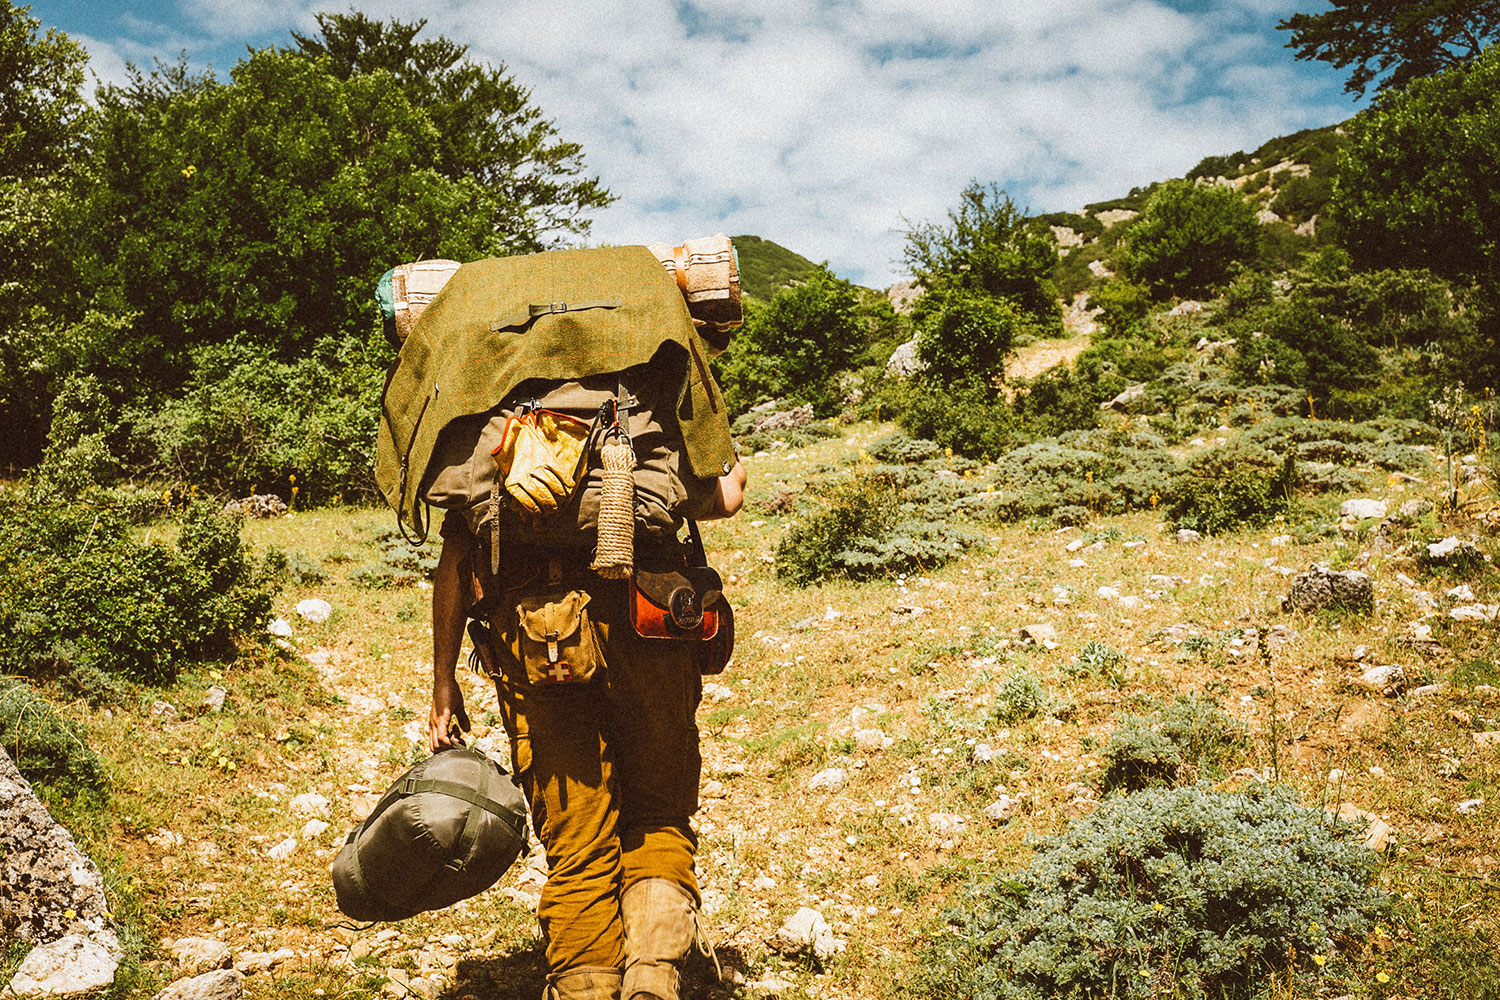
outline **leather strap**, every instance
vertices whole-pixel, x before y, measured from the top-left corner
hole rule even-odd
[[[573,303],[557,302],[529,305],[527,311],[497,322],[491,325],[491,331],[498,331],[525,326],[538,317],[594,309],[610,309],[622,307],[623,303],[622,299],[609,299]]]

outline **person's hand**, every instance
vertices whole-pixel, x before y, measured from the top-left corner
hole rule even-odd
[[[450,731],[455,721],[462,732],[470,731],[471,725],[464,707],[462,691],[456,679],[451,678],[435,678],[434,683],[432,703],[429,719],[429,749],[434,752],[454,746]]]

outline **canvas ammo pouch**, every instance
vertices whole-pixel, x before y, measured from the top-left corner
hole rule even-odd
[[[331,865],[338,909],[351,918],[363,921],[393,921],[456,904],[493,886],[526,847],[526,802],[516,780],[482,752],[457,746],[435,754],[411,768],[391,786],[366,819],[353,829]]]
[[[559,594],[554,593],[523,597],[518,604],[517,657],[525,667],[528,681],[534,685],[589,682],[604,661],[595,627],[587,612],[590,596],[578,589]]]

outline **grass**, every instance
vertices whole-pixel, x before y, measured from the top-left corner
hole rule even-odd
[[[940,915],[969,885],[1025,864],[1035,842],[1094,807],[1105,747],[1122,714],[1147,715],[1179,694],[1200,693],[1247,726],[1247,741],[1222,768],[1231,787],[1271,768],[1309,804],[1352,803],[1381,816],[1398,831],[1381,878],[1403,905],[1362,963],[1332,962],[1324,973],[1328,996],[1496,996],[1497,857],[1491,836],[1500,802],[1500,750],[1476,746],[1472,733],[1500,728],[1500,645],[1495,628],[1429,618],[1439,648],[1429,656],[1404,641],[1417,615],[1390,559],[1375,570],[1376,615],[1294,617],[1279,610],[1290,576],[1316,561],[1358,563],[1364,543],[1314,531],[1286,539],[1284,525],[1179,546],[1151,512],[1095,519],[1082,528],[974,522],[987,543],[934,572],[858,585],[838,581],[792,590],[776,579],[771,556],[795,515],[752,506],[737,520],[706,526],[705,539],[737,602],[738,655],[700,712],[705,776],[725,785],[725,797],[705,799],[699,815],[699,870],[721,959],[742,981],[782,981],[782,997],[902,997],[924,946],[945,933]],[[292,648],[248,647],[232,667],[186,672],[175,686],[113,711],[67,703],[109,765],[114,787],[108,813],[61,815],[104,867],[135,952],[115,996],[148,997],[175,976],[160,942],[185,935],[213,935],[239,950],[294,949],[296,958],[248,981],[250,997],[377,997],[390,982],[427,975],[442,998],[536,996],[544,973],[532,914],[495,890],[451,910],[405,921],[388,941],[378,928],[350,929],[335,908],[326,868],[343,834],[412,758],[430,695],[428,590],[418,581],[368,588],[354,578],[374,562],[387,511],[321,509],[246,527],[253,544],[296,552],[301,574],[278,599],[275,612],[293,623]],[[798,490],[817,470],[843,465],[892,428],[859,423],[838,438],[747,459],[753,496]],[[764,942],[802,904],[819,908],[848,948],[823,966],[774,954]],[[1357,688],[1347,656],[1362,644],[1370,663],[1398,663],[1443,687],[1387,697]],[[305,841],[290,799],[311,790],[331,800],[327,831]],[[477,732],[505,746],[485,684],[462,677]],[[321,626],[300,620],[292,609],[306,596],[328,599],[336,614]],[[1021,811],[1005,825],[986,821],[982,809],[1001,793],[1021,799]],[[1424,482],[1375,487],[1395,502],[1441,489],[1436,470]],[[1041,621],[1057,627],[1056,650],[1023,643],[1018,629]],[[848,780],[835,791],[808,791],[813,773],[844,767]],[[211,683],[230,690],[223,714],[196,709]],[[1278,625],[1290,631],[1266,656],[1247,636]],[[716,997],[755,993],[710,984],[700,963],[688,981]],[[964,815],[961,837],[934,831],[931,813]],[[1479,601],[1499,601],[1494,574],[1467,579]],[[158,697],[176,705],[183,718],[167,723],[148,711]],[[859,729],[880,729],[891,745],[861,749]],[[283,861],[267,852],[291,835],[300,845]],[[1306,986],[1280,984],[1267,996],[1309,996]],[[1474,815],[1455,814],[1457,802],[1485,798]],[[1029,711],[1041,695],[1068,711]],[[977,743],[991,747],[989,762],[973,760]],[[1105,585],[1138,602],[1097,594]],[[500,885],[515,887],[520,865]]]

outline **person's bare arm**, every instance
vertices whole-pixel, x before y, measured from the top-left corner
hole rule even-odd
[[[742,463],[737,461],[733,469],[727,474],[718,479],[712,506],[708,514],[699,520],[721,519],[734,516],[742,507],[745,487],[747,483],[747,473]]]
[[[470,721],[464,708],[462,691],[456,679],[456,665],[461,648],[467,608],[461,573],[464,546],[459,539],[444,542],[434,578],[432,605],[433,660],[433,684],[432,705],[429,718],[429,746],[433,752],[453,745],[449,732],[452,722],[456,720],[463,731],[469,731]]]

